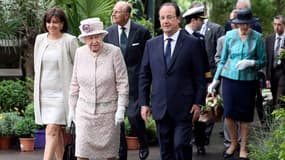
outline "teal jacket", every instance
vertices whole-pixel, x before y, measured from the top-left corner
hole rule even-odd
[[[218,80],[220,76],[235,80],[240,80],[249,81],[257,79],[257,71],[265,66],[266,62],[266,56],[263,39],[261,34],[253,30],[252,29],[246,40],[242,41],[238,34],[238,29],[233,29],[235,30],[228,31],[226,34],[220,62],[218,64],[216,72],[214,78]],[[236,67],[237,62],[244,59],[255,60],[255,66],[247,68],[243,70],[238,70]]]

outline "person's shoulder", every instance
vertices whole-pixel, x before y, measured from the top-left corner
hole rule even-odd
[[[47,38],[48,33],[46,32],[47,33],[42,33],[37,35],[36,37],[36,41],[37,39],[39,41]]]
[[[274,32],[272,33],[265,37],[267,38],[264,39],[271,39],[272,38],[273,39],[274,38],[276,33]]]
[[[263,34],[253,29],[252,28],[253,35],[259,38],[262,38]]]
[[[207,23],[209,27],[216,28],[221,28],[222,26],[220,24],[210,21],[207,22]]]
[[[76,36],[73,35],[69,33],[63,33],[63,38],[68,39],[76,39]]]
[[[112,51],[116,50],[120,50],[121,49],[117,46],[110,43],[104,42],[103,48],[106,50],[114,50]]]
[[[112,30],[117,28],[117,25],[115,24],[113,24],[109,26],[105,29],[108,31],[108,32]]]
[[[144,26],[136,22],[132,21],[131,22],[131,28],[134,27],[140,30],[147,31],[149,30]]]
[[[163,40],[163,35],[162,34],[157,36],[156,36],[152,38],[147,41],[149,43],[156,43],[161,40]]]

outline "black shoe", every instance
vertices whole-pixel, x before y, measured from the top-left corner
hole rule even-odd
[[[197,146],[197,154],[200,155],[205,155],[206,154],[205,147],[203,146]]]
[[[234,152],[230,154],[225,151],[227,151],[226,149],[223,153],[223,157],[226,159],[227,159],[233,156],[235,152],[234,150]]]
[[[119,157],[119,159],[117,160],[127,160],[127,157]]]
[[[239,157],[239,160],[249,160],[249,158],[245,157]]]
[[[220,131],[219,134],[220,137],[224,138],[224,132],[222,131]]]
[[[149,153],[149,149],[147,148],[142,148],[144,149],[140,149],[139,152],[139,156],[140,160],[144,160],[148,157]]]

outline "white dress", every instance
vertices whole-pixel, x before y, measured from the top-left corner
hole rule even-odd
[[[60,124],[64,125],[65,123],[65,113],[64,104],[63,97],[64,99],[63,92],[63,91],[61,87],[61,83],[59,83],[61,80],[61,76],[59,73],[59,62],[61,58],[60,42],[61,38],[57,40],[48,40],[48,45],[43,55],[42,60],[42,68],[40,88],[41,94],[40,92],[41,113],[43,124]]]

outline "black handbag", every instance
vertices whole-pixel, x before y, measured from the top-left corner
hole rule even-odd
[[[64,151],[63,160],[76,160],[75,153],[75,126],[74,122],[71,122],[70,131],[71,136],[71,140],[69,144],[65,145]]]

